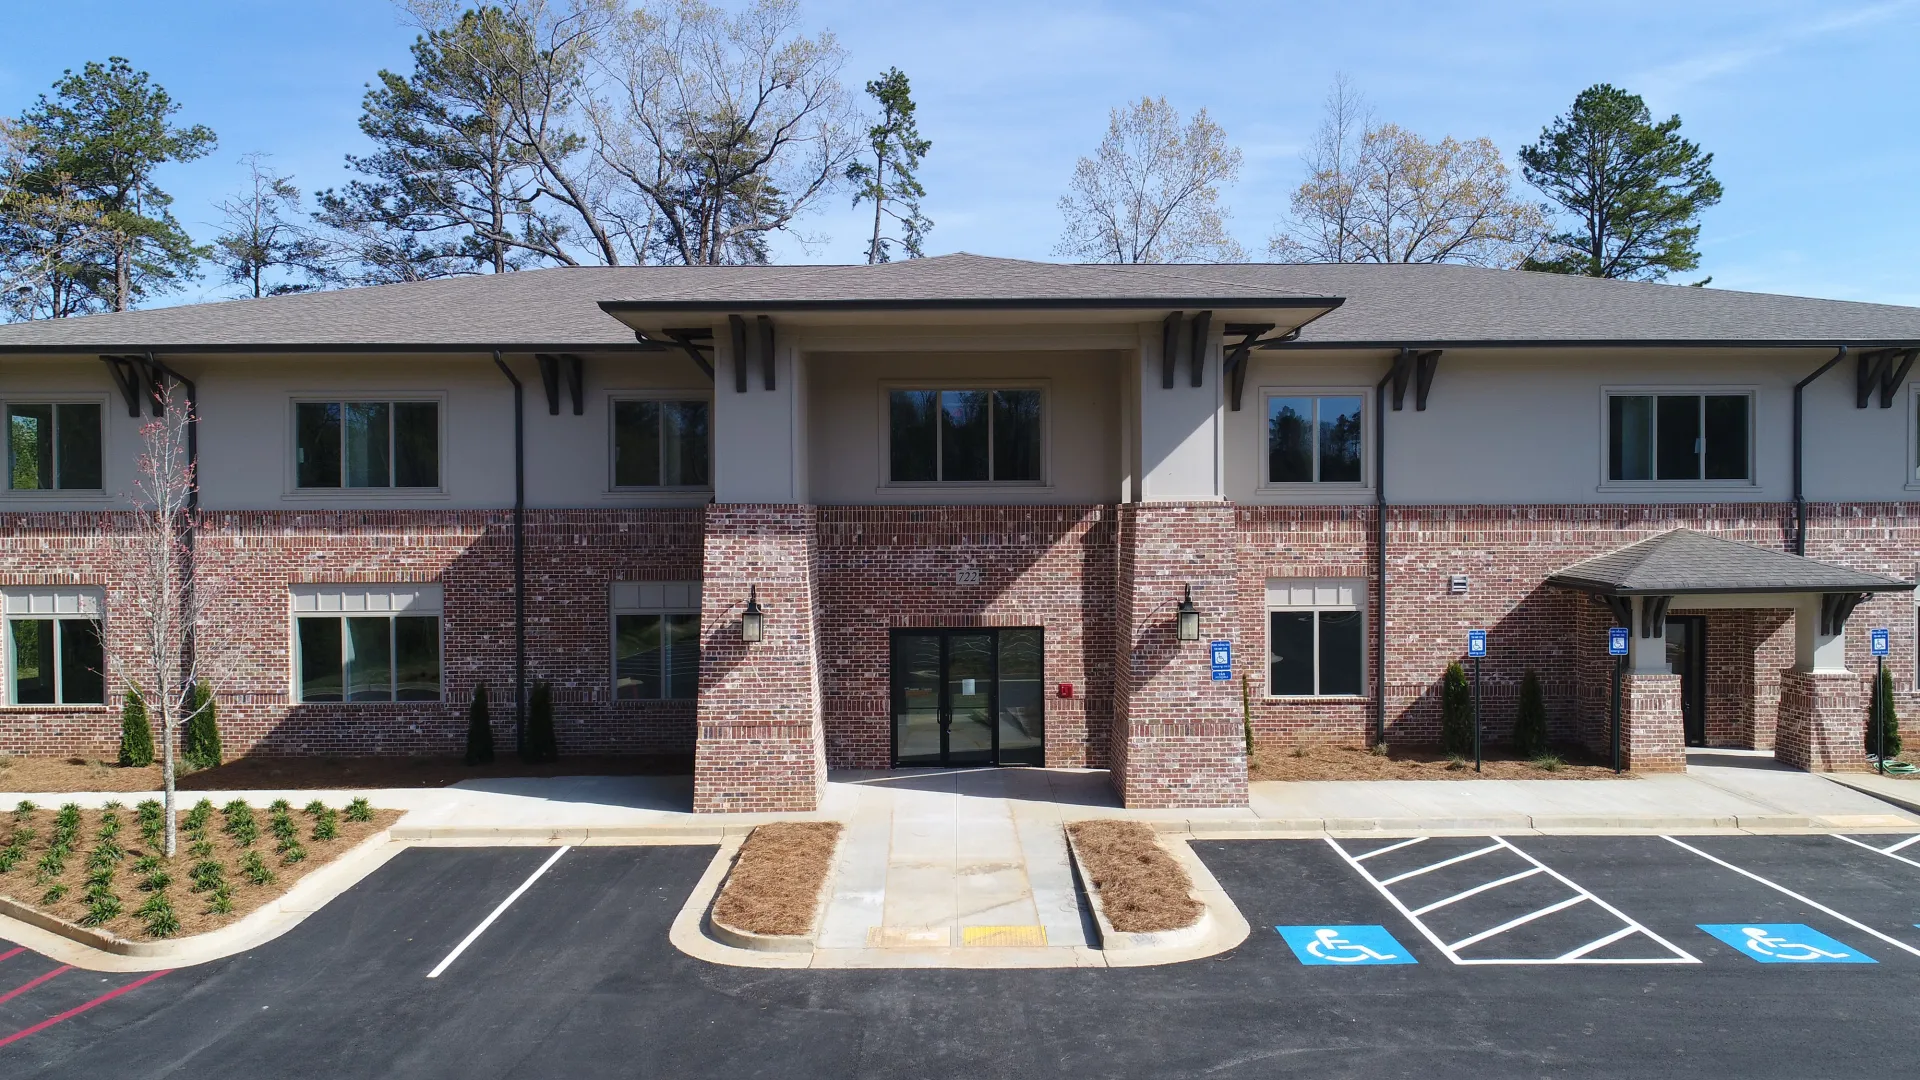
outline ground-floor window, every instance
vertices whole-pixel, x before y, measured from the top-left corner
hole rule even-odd
[[[442,700],[441,591],[438,585],[319,585],[294,588],[295,690],[299,702],[410,702]]]
[[[1269,627],[1269,696],[1356,696],[1364,693],[1366,624],[1364,606],[1365,582],[1357,579],[1274,579],[1266,584]]]
[[[102,597],[97,591],[21,589],[4,592],[5,636],[3,647],[8,705],[105,704],[105,664],[101,621]]]
[[[700,616],[700,586],[698,582],[615,582],[611,597],[614,692],[616,700],[691,700],[696,697],[699,677]]]

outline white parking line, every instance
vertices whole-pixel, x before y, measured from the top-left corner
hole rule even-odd
[[[1764,885],[1896,947],[1916,956],[1920,956],[1920,950],[1910,945],[1776,883],[1685,843],[1672,836],[1665,836],[1666,840],[1707,860]]]
[[[1393,851],[1424,842],[1428,838],[1423,836],[1410,839],[1366,852],[1355,857],[1357,861],[1363,861]]]
[[[1920,861],[1916,861],[1894,853],[1911,841],[1907,841],[1886,849],[1878,848],[1847,836],[1838,834],[1831,834],[1835,838],[1906,864],[1915,867],[1920,867]],[[1912,839],[1920,839],[1919,836]]]
[[[1702,962],[1595,895],[1497,835],[1490,846],[1382,881],[1376,877],[1360,862],[1374,851],[1357,857],[1349,854],[1334,838],[1326,838],[1328,844],[1438,950],[1456,965],[1541,965],[1696,964]],[[1573,896],[1450,944],[1440,938],[1420,916],[1461,900],[1544,873],[1570,890]],[[1517,927],[1562,910],[1590,901],[1621,921],[1622,928],[1555,957],[1461,957],[1457,951],[1491,939]],[[1454,865],[1504,849],[1530,864],[1530,869],[1486,882],[1440,901],[1412,910],[1390,889],[1391,884],[1450,865]],[[1628,957],[1594,958],[1589,955],[1634,934],[1641,934],[1668,952],[1669,956],[1645,958]]]
[[[517,888],[510,894],[453,949],[445,958],[428,973],[427,978],[436,978],[478,938],[508,907],[531,887],[556,861],[570,849],[571,845],[564,845],[557,850]]]
[[[1903,849],[1920,841],[1920,835],[1917,835],[1880,850],[1887,854],[1893,854]]]

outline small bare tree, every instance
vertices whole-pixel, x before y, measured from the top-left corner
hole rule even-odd
[[[117,545],[132,647],[125,655],[113,649],[117,682],[146,684],[150,711],[161,733],[166,826],[165,853],[171,858],[176,852],[176,763],[179,731],[195,717],[195,685],[215,677],[215,656],[208,633],[218,585],[195,568],[194,536],[199,524],[196,466],[188,449],[194,419],[189,402],[170,385],[154,393],[160,414],[142,427],[129,526]]]
[[[1059,205],[1066,227],[1054,253],[1091,262],[1138,263],[1221,262],[1243,261],[1246,255],[1225,231],[1226,210],[1219,205],[1219,188],[1237,180],[1242,156],[1203,107],[1186,124],[1165,99],[1144,98],[1124,109],[1111,110],[1109,131],[1093,157],[1082,157]]]

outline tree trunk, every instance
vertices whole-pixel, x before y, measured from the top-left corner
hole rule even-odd
[[[882,224],[882,208],[885,195],[884,175],[885,159],[880,152],[876,150],[876,167],[874,181],[874,219],[872,236],[869,248],[869,264],[877,264],[880,260],[880,251],[879,247]]]
[[[161,679],[157,688],[161,692],[157,695],[163,739],[163,776],[165,831],[165,855],[169,860],[175,856],[177,847],[176,804],[175,728],[171,696],[165,685],[165,680]]]

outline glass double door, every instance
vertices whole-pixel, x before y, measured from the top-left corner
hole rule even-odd
[[[896,630],[891,637],[891,693],[893,761],[896,766],[1041,765],[1044,755],[1043,629],[1025,628]]]

